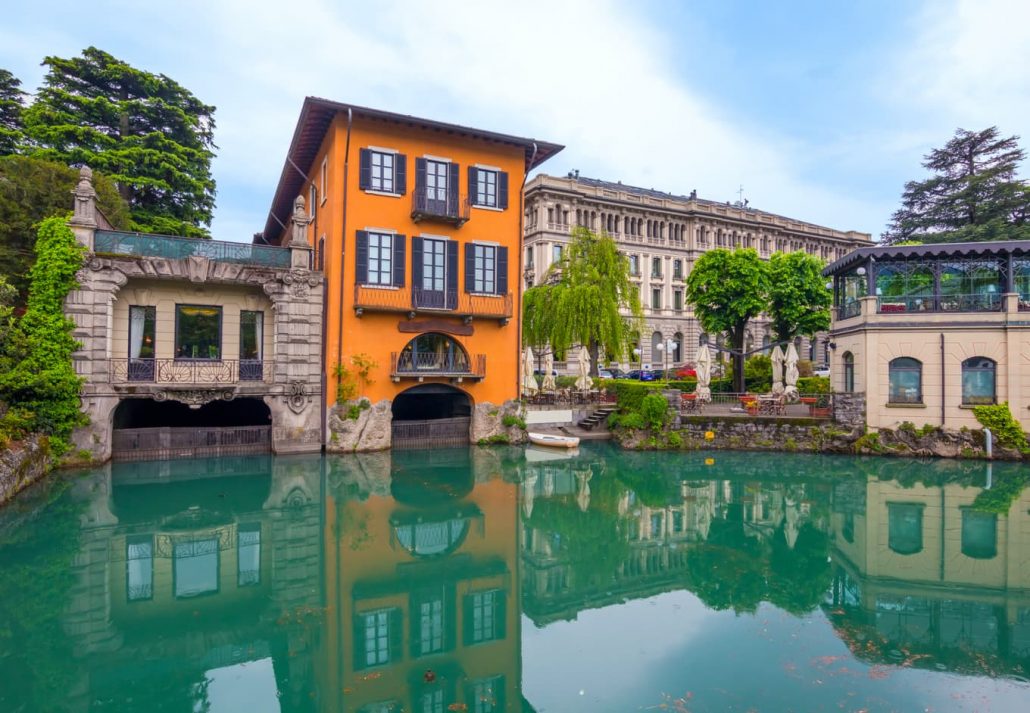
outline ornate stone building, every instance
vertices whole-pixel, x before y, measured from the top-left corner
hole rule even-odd
[[[854,231],[845,232],[754,209],[746,203],[731,204],[697,198],[696,191],[684,196],[578,176],[578,170],[565,177],[538,175],[527,184],[525,198],[524,285],[537,284],[568,243],[571,230],[579,225],[611,235],[629,257],[635,281],[639,286],[647,326],[641,336],[639,362],[660,369],[664,362],[679,364],[693,360],[702,332],[685,298],[686,279],[700,255],[713,248],[755,248],[764,259],[774,252],[804,251],[830,263],[856,248],[871,244],[871,235]],[[800,354],[818,363],[828,363],[825,334],[811,341],[804,339]],[[759,348],[771,338],[769,322],[760,318],[749,326],[748,349]],[[658,347],[670,339],[674,344],[669,358]]]

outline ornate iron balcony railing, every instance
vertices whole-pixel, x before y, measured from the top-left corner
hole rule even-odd
[[[438,189],[423,188],[419,187],[412,194],[412,201],[411,216],[413,221],[432,220],[451,223],[459,227],[470,219],[470,205],[467,195],[455,195],[448,192],[443,198],[439,198],[437,194]]]
[[[110,359],[110,383],[212,384],[232,384],[242,382],[270,383],[273,379],[275,362],[269,360],[241,360],[141,359]]]
[[[404,378],[441,377],[472,378],[480,379],[485,377],[486,365],[486,354],[474,355],[470,358],[458,352],[438,354],[434,352],[418,353],[410,352],[391,353],[391,375],[396,380]]]

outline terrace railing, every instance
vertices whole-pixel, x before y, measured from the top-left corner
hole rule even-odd
[[[478,317],[494,319],[510,319],[513,314],[513,298],[511,293],[494,295],[488,294],[472,294],[457,290],[450,290],[429,292],[417,287],[386,288],[363,285],[354,285],[354,308],[360,314],[365,311],[394,312],[434,312],[447,311],[463,317]]]
[[[232,384],[244,382],[271,383],[274,377],[274,362],[270,360],[205,360],[183,359],[127,359],[110,359],[110,383],[210,384]]]
[[[423,188],[419,187],[412,194],[411,216],[413,221],[432,220],[454,224],[459,227],[470,219],[470,204],[467,196],[453,194],[448,191],[444,197],[438,197],[436,189]]]
[[[877,311],[882,314],[921,312],[983,312],[1002,311],[1003,295],[997,291],[992,293],[960,294],[943,294],[935,298],[932,294],[920,295],[877,296]]]
[[[450,354],[404,352],[400,353],[394,352],[391,356],[391,376],[396,380],[403,378],[446,377],[480,379],[485,377],[486,367],[486,354],[481,354],[468,358],[463,354],[454,353]]]
[[[289,269],[291,262],[290,249],[274,246],[255,245],[249,243],[220,241],[149,234],[97,230],[94,237],[94,252],[98,254],[138,257],[153,257],[171,259],[184,259],[192,256],[203,257],[213,261],[252,265],[281,269]]]

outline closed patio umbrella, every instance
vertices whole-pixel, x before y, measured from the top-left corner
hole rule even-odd
[[[542,382],[541,389],[546,392],[553,392],[556,388],[556,382],[553,374],[554,368],[554,358],[552,352],[548,352],[544,361],[544,369],[545,373]]]
[[[533,473],[526,476],[522,484],[522,501],[523,511],[526,518],[531,517],[533,509],[535,492],[535,488],[538,478],[537,474]]]
[[[527,395],[531,396],[537,393],[538,389],[536,378],[534,374],[534,367],[535,363],[532,348],[527,346],[525,351],[523,368],[524,372],[523,381],[523,392]]]
[[[771,352],[772,372],[772,394],[777,395],[784,393],[784,386],[783,382],[784,376],[784,360],[785,356],[780,346],[776,345]]]
[[[790,343],[787,349],[785,361],[785,393],[787,398],[791,400],[796,400],[798,396],[797,382],[799,377],[798,365],[799,356],[794,344]]]
[[[695,390],[697,401],[711,401],[711,392],[709,387],[711,379],[711,371],[712,361],[710,352],[707,343],[700,345],[697,352],[695,368],[697,379],[697,384]]]
[[[579,370],[579,375],[575,383],[575,387],[580,390],[587,391],[592,387],[593,382],[589,374],[591,362],[589,352],[585,346],[580,349],[578,362]]]
[[[589,506],[590,500],[590,491],[589,482],[592,476],[592,471],[588,469],[581,471],[576,471],[575,474],[577,481],[577,492],[576,501],[581,511],[586,512]]]

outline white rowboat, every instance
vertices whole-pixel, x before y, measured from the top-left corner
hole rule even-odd
[[[547,434],[528,432],[528,437],[531,442],[537,445],[560,448],[574,448],[578,446],[580,441],[579,437],[562,436]]]

